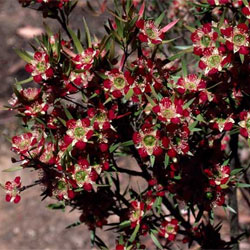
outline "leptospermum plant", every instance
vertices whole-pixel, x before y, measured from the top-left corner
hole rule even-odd
[[[80,210],[80,220],[70,226],[86,224],[92,233],[92,243],[103,249],[110,249],[95,232],[97,228],[113,230],[117,237],[114,243],[116,250],[153,249],[153,245],[160,249],[169,249],[176,244],[199,244],[202,249],[228,249],[235,245],[244,233],[231,234],[231,240],[227,242],[220,237],[221,224],[214,224],[214,208],[219,205],[237,214],[237,201],[234,194],[237,187],[248,187],[246,172],[248,167],[240,166],[238,155],[238,141],[239,135],[249,141],[250,136],[249,61],[249,2],[245,1],[170,1],[169,6],[180,6],[179,11],[171,9],[170,21],[164,25],[167,9],[156,19],[150,18],[149,1],[114,1],[114,10],[109,10],[111,17],[105,26],[107,34],[100,40],[94,38],[84,19],[84,40],[80,31],[76,34],[69,26],[69,15],[77,5],[76,1],[54,0],[19,0],[22,5],[42,11],[44,16],[57,19],[63,28],[55,35],[46,24],[46,33],[37,39],[32,52],[17,49],[17,53],[26,63],[25,70],[31,75],[28,79],[16,83],[9,108],[17,112],[25,131],[12,138],[12,150],[19,156],[15,161],[20,165],[14,169],[33,169],[42,173],[36,182],[25,187],[18,176],[2,185],[6,192],[6,201],[18,203],[24,190],[38,184],[43,187],[42,198],[52,198],[58,202],[48,206],[55,209],[69,207]],[[126,176],[137,176],[139,188],[134,188],[129,182],[126,188],[122,188],[121,181]],[[137,162],[123,169],[117,162],[123,156],[131,156]],[[189,44],[181,45],[184,40],[177,35],[184,29],[191,30]],[[34,81],[33,87],[24,87],[28,83]],[[144,246],[145,238],[152,240]],[[194,63],[187,66],[186,59]],[[191,19],[184,16],[193,13]]]

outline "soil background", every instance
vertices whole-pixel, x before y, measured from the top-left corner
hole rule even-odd
[[[6,203],[4,192],[0,192],[0,250],[29,250],[33,249],[42,250],[71,250],[75,249],[90,250],[94,250],[90,243],[90,233],[84,225],[66,230],[65,227],[77,221],[80,215],[77,211],[71,212],[53,211],[47,208],[48,204],[55,202],[51,198],[41,202],[40,194],[41,192],[41,187],[36,187],[25,191],[22,195],[22,201],[18,204]],[[33,10],[26,8],[21,8],[17,0],[0,0],[0,77],[1,81],[0,86],[0,106],[6,105],[8,100],[12,94],[12,87],[16,79],[22,80],[28,77],[24,69],[25,64],[15,53],[14,48],[23,48],[27,50],[31,49],[29,43],[33,41],[33,36],[40,35],[43,31],[43,21],[46,21],[55,31],[59,28],[56,22],[46,19],[41,18],[41,14]],[[0,109],[0,183],[4,184],[8,180],[12,180],[15,175],[20,175],[24,184],[29,186],[36,178],[38,174],[27,170],[13,174],[2,172],[3,169],[9,168],[14,165],[11,162],[12,154],[10,150],[10,145],[6,137],[10,137],[17,132],[18,122],[13,113]],[[107,20],[107,15],[93,16],[85,7],[85,0],[80,0],[79,4],[72,17],[73,21],[73,28],[82,28],[82,16],[84,15],[88,23],[91,30],[99,37],[104,33],[103,23]],[[250,228],[250,213],[249,208],[239,193],[240,207],[240,220],[242,228]],[[115,236],[110,233],[100,233],[105,242],[113,249],[115,241]],[[222,209],[217,209],[217,220],[227,220],[227,216]],[[229,225],[225,222],[223,225],[223,238],[229,239]],[[244,250],[250,249],[249,239],[245,239],[241,244],[241,249]],[[129,165],[129,159],[123,159],[120,164]],[[249,157],[250,153],[246,150],[243,154],[245,158]],[[156,248],[148,246],[150,250]],[[185,249],[181,245],[179,249]]]

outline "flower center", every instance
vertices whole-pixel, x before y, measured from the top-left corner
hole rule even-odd
[[[37,70],[41,73],[43,73],[46,69],[46,65],[42,62],[38,62],[36,66]]]
[[[97,113],[96,120],[100,122],[104,122],[106,119],[106,115],[103,113],[99,113],[98,115]]]
[[[133,213],[132,217],[134,218],[132,219],[139,219],[141,214],[141,211],[139,210],[135,210]]]
[[[147,35],[149,37],[153,39],[157,37],[157,33],[151,28],[146,28],[145,32]]]
[[[29,144],[29,141],[28,140],[24,140],[20,142],[19,147],[21,149],[26,149]]]
[[[88,56],[85,56],[83,60],[85,64],[86,63],[89,63],[91,60],[92,59],[91,55],[86,55]]]
[[[201,39],[201,42],[203,46],[208,47],[210,44],[211,40],[209,36],[204,35]]]
[[[236,34],[233,38],[234,43],[239,46],[244,44],[246,39],[244,35],[240,34]]]
[[[125,86],[125,79],[123,77],[119,76],[120,77],[116,77],[114,80],[114,84],[117,89],[123,89]]]
[[[61,181],[59,181],[58,184],[58,189],[61,190],[65,190],[66,189],[66,185],[65,182]]]
[[[221,59],[220,55],[213,55],[209,57],[208,62],[211,67],[215,67],[219,66]]]
[[[186,89],[190,89],[191,90],[196,89],[196,84],[192,82],[187,82],[186,85]]]
[[[45,162],[48,162],[53,156],[52,150],[51,152],[47,152],[44,157]]]
[[[250,120],[249,118],[246,122],[246,125],[247,129],[250,129]]]
[[[175,113],[174,112],[172,109],[166,109],[163,111],[163,115],[166,119],[170,119],[173,118]]]
[[[81,127],[77,127],[76,129],[75,127],[74,134],[76,138],[82,138],[85,134],[85,130]]]
[[[85,171],[80,171],[76,173],[75,176],[77,182],[79,182],[84,181],[87,174]]]
[[[167,232],[169,233],[173,233],[174,231],[174,227],[172,225],[168,225],[167,228]]]
[[[151,135],[148,135],[144,137],[143,140],[145,145],[150,147],[154,146],[156,142],[156,138],[155,137]]]

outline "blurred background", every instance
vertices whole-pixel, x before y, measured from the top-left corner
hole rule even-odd
[[[48,204],[55,202],[51,198],[41,202],[40,195],[41,189],[39,186],[34,188],[29,189],[22,194],[22,201],[18,204],[6,203],[4,191],[0,193],[0,250],[23,250],[36,249],[53,250],[66,249],[64,250],[79,249],[88,250],[93,249],[90,244],[90,235],[86,227],[82,225],[71,229],[65,229],[65,227],[77,221],[80,215],[77,211],[71,212],[53,211],[47,208]],[[0,77],[1,81],[0,96],[0,106],[5,106],[12,94],[12,86],[16,80],[22,80],[28,77],[24,69],[25,63],[14,53],[14,48],[23,48],[27,50],[32,49],[29,45],[33,38],[43,33],[43,21],[47,22],[55,32],[59,28],[56,22],[52,20],[43,20],[40,13],[27,8],[21,8],[17,0],[0,0],[0,50]],[[14,173],[6,173],[1,170],[12,167],[11,158],[13,156],[10,150],[10,144],[7,139],[17,132],[18,123],[13,113],[0,108],[0,183],[4,184],[8,180],[14,179],[14,176],[20,175],[24,184],[29,186],[36,178],[38,173],[33,173],[26,170]],[[81,0],[80,1],[74,13],[72,25],[74,29],[82,27],[82,16],[84,15],[87,20],[90,29],[98,38],[104,33],[103,25],[108,16],[106,12],[98,16],[94,16],[90,11],[86,11],[85,1]],[[242,228],[250,228],[250,212],[248,204],[240,192],[238,193],[240,222]],[[226,222],[228,216],[222,208],[217,208],[216,213],[217,221],[223,220],[222,234],[225,239],[229,239],[229,226]],[[101,233],[103,240],[110,246],[114,246],[115,240],[114,236],[109,233]],[[241,249],[245,250],[250,249],[250,245],[248,239],[241,242]],[[241,152],[242,157],[248,159],[250,154],[243,148]],[[130,159],[123,159],[121,164],[128,165]],[[94,6],[96,1],[91,1]]]

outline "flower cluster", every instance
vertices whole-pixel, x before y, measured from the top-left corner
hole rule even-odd
[[[250,62],[249,19],[249,7],[241,1],[221,0],[201,1],[159,1],[164,6],[168,6],[171,11],[169,15],[155,13],[149,18],[146,13],[157,11],[156,1],[139,1],[115,1],[115,11],[109,11],[115,17],[104,25],[108,35],[101,40],[94,38],[84,20],[85,42],[81,40],[82,34],[76,34],[68,26],[70,14],[76,5],[71,1],[19,1],[25,5],[34,4],[46,16],[59,20],[65,33],[58,32],[54,34],[47,25],[46,31],[33,47],[34,53],[18,50],[19,56],[27,62],[25,69],[31,75],[28,79],[16,83],[9,107],[20,119],[24,130],[12,138],[12,151],[18,155],[12,162],[18,162],[19,168],[39,170],[39,179],[32,185],[21,187],[20,177],[1,186],[7,192],[6,201],[20,201],[20,192],[39,183],[43,188],[42,196],[54,198],[58,203],[52,204],[51,208],[63,208],[69,206],[80,211],[79,224],[84,223],[94,234],[103,227],[117,231],[116,250],[133,250],[153,247],[144,244],[145,235],[160,249],[167,248],[177,239],[190,244],[195,241],[204,249],[223,249],[232,244],[220,240],[218,227],[207,222],[212,220],[214,206],[227,206],[227,193],[239,184],[237,179],[241,172],[231,171],[229,158],[237,155],[237,149],[231,146],[240,134],[246,139],[250,138],[249,66]],[[191,31],[192,47],[183,39],[179,40],[174,32],[167,32],[176,25],[175,30],[185,33],[184,28]],[[109,249],[101,239],[93,235],[93,242],[102,249]],[[178,15],[185,19],[173,21]],[[199,14],[189,16],[192,10]],[[135,178],[137,185],[129,182]],[[201,72],[197,72],[196,65],[200,68]]]

